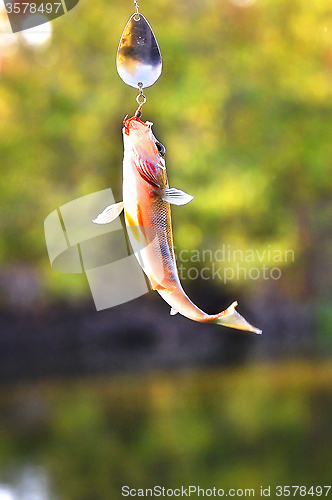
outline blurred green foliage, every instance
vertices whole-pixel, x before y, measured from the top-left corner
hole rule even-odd
[[[237,249],[294,249],[296,261],[288,268],[282,291],[294,297],[315,298],[310,304],[318,313],[324,346],[331,347],[331,317],[332,101],[332,3],[326,0],[258,0],[248,8],[239,8],[227,0],[144,0],[140,7],[155,31],[163,56],[164,69],[160,80],[148,90],[143,118],[155,122],[154,132],[167,149],[167,164],[170,184],[196,196],[188,206],[173,209],[176,248],[218,250],[225,244]],[[184,484],[198,484],[202,487],[244,488],[291,484],[316,485],[329,483],[332,472],[331,454],[332,374],[329,366],[285,365],[273,368],[247,368],[239,371],[170,375],[165,374],[83,382],[51,383],[0,390],[0,466],[2,471],[23,460],[45,465],[62,500],[106,500],[119,497],[122,484],[145,488],[158,483],[172,488]],[[67,15],[52,22],[53,36],[49,47],[32,48],[21,42],[16,54],[1,58],[0,89],[1,224],[0,259],[2,268],[22,262],[39,268],[43,290],[76,295],[88,289],[83,276],[63,275],[51,271],[46,251],[42,222],[51,211],[76,198],[111,186],[118,202],[121,198],[122,158],[121,128],[123,117],[136,111],[135,90],[127,87],[116,74],[115,53],[122,30],[133,10],[130,2],[82,1]]]
[[[129,375],[107,379],[89,379],[67,382],[46,382],[0,389],[0,418],[1,428],[0,451],[0,484],[5,476],[5,471],[20,464],[32,463],[45,467],[50,478],[53,490],[61,500],[103,500],[121,498],[121,487],[126,484],[133,488],[152,488],[156,485],[172,488],[195,485],[205,488],[255,488],[257,497],[260,486],[295,485],[315,486],[330,484],[332,465],[331,449],[332,387],[331,361],[324,364],[294,363],[227,370],[212,370],[172,374],[158,373],[137,376]]]
[[[224,1],[148,0],[141,7],[153,27],[162,51],[164,68],[160,80],[146,91],[148,100],[144,108],[144,118],[155,122],[155,134],[166,146],[168,171],[171,185],[185,190],[196,197],[188,206],[173,209],[176,250],[198,248],[215,250],[225,244],[237,249],[294,249],[296,261],[289,271],[289,280],[283,290],[308,297],[324,295],[330,303],[331,289],[326,283],[332,277],[329,263],[331,248],[326,236],[331,229],[332,99],[332,8],[329,0],[258,0],[245,9]],[[115,53],[122,30],[132,11],[131,2],[81,1],[78,6],[66,15],[52,22],[53,38],[48,48],[34,48],[22,45],[14,55],[3,59],[0,84],[1,170],[0,184],[2,215],[2,234],[0,256],[2,263],[31,262],[39,266],[44,287],[64,293],[86,289],[84,277],[55,275],[48,263],[43,233],[43,220],[55,208],[80,196],[111,186],[117,199],[121,199],[122,150],[121,128],[123,116],[135,112],[135,90],[126,86],[118,77],[115,67]]]

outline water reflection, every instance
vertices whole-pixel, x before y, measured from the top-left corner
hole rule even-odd
[[[16,470],[11,481],[11,486],[4,484],[0,484],[0,500],[51,500],[51,497],[46,470],[42,467],[29,465]]]
[[[4,485],[0,485],[0,500],[16,500],[17,498],[17,497],[12,489]]]
[[[151,372],[147,374],[46,381],[0,387],[0,500],[105,500],[121,497],[121,488],[125,485],[135,488],[152,488],[156,485],[172,488],[194,484],[204,488],[254,488],[258,497],[260,487],[288,484],[299,484],[308,487],[329,484],[332,465],[331,445],[332,441],[332,366],[330,362],[318,363],[300,361],[264,366],[245,366],[240,368],[174,372]]]

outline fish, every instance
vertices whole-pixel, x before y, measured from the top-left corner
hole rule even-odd
[[[170,314],[174,315],[178,313],[194,321],[205,323],[213,323],[240,330],[261,334],[261,330],[253,326],[242,316],[236,311],[237,301],[233,302],[228,308],[217,314],[209,315],[195,305],[189,298],[182,287],[178,273],[174,248],[171,218],[171,205],[184,205],[190,202],[194,197],[177,188],[170,188],[167,176],[165,160],[165,148],[156,138],[152,131],[153,124],[148,121],[144,122],[136,115],[131,118],[125,119],[123,129],[124,154],[123,161],[123,201],[109,206],[94,219],[95,224],[106,224],[112,222],[123,211],[129,239],[137,260],[150,282],[151,286],[171,307]]]

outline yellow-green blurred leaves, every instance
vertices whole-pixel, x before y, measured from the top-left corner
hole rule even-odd
[[[328,222],[320,219],[319,201],[330,197],[332,182],[331,170],[332,146],[332,11],[328,0],[315,1],[259,0],[243,9],[227,1],[192,2],[165,0],[157,5],[151,0],[146,0],[142,11],[153,27],[163,55],[163,73],[157,83],[146,91],[147,99],[142,118],[154,121],[154,132],[167,149],[167,163],[170,185],[186,191],[196,196],[188,206],[173,209],[176,244],[177,249],[196,247],[216,249],[222,244],[241,244],[241,248],[296,248],[301,253],[302,245],[299,216],[303,206],[310,208],[323,232]],[[128,89],[117,75],[114,61],[118,42],[124,26],[132,12],[132,5],[124,3],[116,4],[95,0],[93,6],[88,1],[82,0],[75,9],[52,23],[53,37],[50,45],[42,49],[22,47],[2,64],[0,90],[0,111],[1,199],[7,219],[3,223],[2,262],[29,257],[39,266],[46,250],[40,222],[55,208],[83,194],[111,186],[120,200],[122,160],[121,125],[125,115],[134,113],[136,106],[134,89]],[[313,247],[317,242],[312,233],[308,237]]]

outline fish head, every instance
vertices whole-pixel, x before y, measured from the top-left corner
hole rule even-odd
[[[164,163],[165,149],[163,145],[157,140],[152,131],[152,127],[153,123],[149,122],[143,122],[137,117],[135,116],[126,120],[125,119],[123,130],[124,146],[126,152],[136,154],[144,160],[148,160],[157,163]]]

